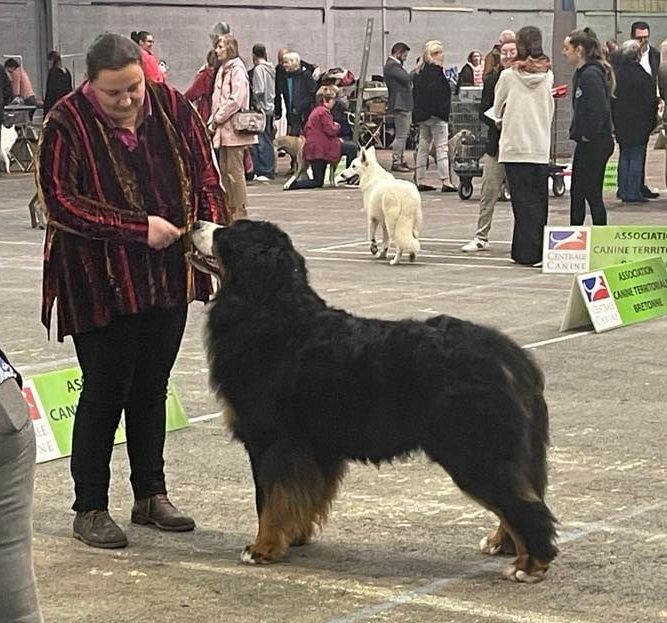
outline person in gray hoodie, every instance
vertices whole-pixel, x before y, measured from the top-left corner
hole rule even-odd
[[[253,46],[252,50],[254,67],[251,71],[251,100],[253,108],[264,113],[266,117],[266,123],[264,131],[258,136],[259,140],[258,144],[251,146],[251,153],[255,174],[255,181],[268,181],[274,178],[275,162],[275,156],[273,146],[273,120],[275,108],[275,92],[276,70],[273,64],[267,60],[266,45],[258,43]]]
[[[0,579],[0,620],[6,623],[41,623],[42,619],[39,606],[32,560],[32,511],[36,450],[35,434],[27,405],[21,393],[21,377],[0,349]]]

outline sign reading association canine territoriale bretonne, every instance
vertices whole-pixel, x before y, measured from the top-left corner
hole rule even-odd
[[[608,226],[574,227],[545,227],[543,250],[543,273],[554,273],[575,274],[613,265],[657,256],[667,263],[667,227],[641,226]]]
[[[562,331],[593,325],[596,332],[600,332],[623,326],[645,321],[667,315],[667,270],[662,258],[657,257],[615,265],[576,276],[567,303],[565,317],[561,326]]]
[[[78,367],[38,375],[24,382],[23,394],[28,404],[36,436],[37,448],[37,463],[43,462],[71,455],[71,444],[73,425],[77,406],[82,386],[82,373]],[[166,422],[168,431],[177,430],[188,425],[188,419],[174,387],[169,385],[166,406]],[[122,418],[114,439],[115,444],[126,442],[124,420]]]

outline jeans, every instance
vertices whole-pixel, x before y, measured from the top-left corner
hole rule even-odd
[[[593,225],[607,225],[607,215],[603,197],[603,188],[605,167],[609,158],[613,154],[614,147],[612,138],[609,136],[587,142],[578,142],[575,148],[572,171],[572,184],[570,194],[570,224],[574,226],[584,225],[587,201],[590,208]]]
[[[481,160],[483,164],[480,206],[478,222],[475,237],[481,240],[488,241],[488,237],[491,226],[495,205],[499,197],[505,177],[505,168],[503,164],[499,163],[497,158],[485,153]]]
[[[250,146],[253,163],[255,176],[264,176],[271,179],[274,177],[275,163],[275,155],[273,145],[273,115],[266,115],[266,126],[263,132],[258,135],[258,144]]]
[[[187,318],[187,304],[169,308],[153,308],[137,314],[117,316],[107,326],[73,336],[76,352],[83,375],[83,386],[75,417],[72,444],[71,468],[76,498],[73,509],[77,511],[108,509],[108,491],[110,479],[110,462],[114,437],[123,409],[125,413],[127,449],[131,471],[130,483],[136,500],[166,492],[163,453],[166,426],[165,407],[168,380],[180,345]]]
[[[35,435],[26,404],[14,379],[10,378],[0,384],[0,579],[0,620],[7,623],[38,623],[42,621],[38,602],[32,557],[32,510],[36,452]]]
[[[420,183],[426,172],[428,157],[432,142],[435,146],[437,167],[439,176],[443,183],[450,182],[448,151],[448,123],[436,117],[432,117],[426,121],[419,123],[419,141],[416,162],[416,182]]]
[[[396,165],[404,163],[404,152],[411,125],[412,112],[408,111],[397,110],[392,113],[394,122],[395,136],[392,145],[392,164]]]
[[[618,165],[618,196],[625,201],[639,201],[643,200],[642,193],[642,178],[646,152],[644,144],[636,145],[619,144],[620,149],[620,153]]]
[[[511,256],[514,261],[520,264],[531,265],[541,261],[542,255],[543,230],[547,223],[548,211],[548,164],[520,163],[506,163],[505,165],[506,176],[511,196],[512,207],[515,219],[511,250]]]

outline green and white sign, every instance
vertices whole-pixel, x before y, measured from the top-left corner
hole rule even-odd
[[[82,387],[82,374],[79,368],[72,368],[39,375],[27,380],[24,384],[23,392],[30,409],[37,440],[37,459],[38,463],[70,455],[73,425],[77,406]],[[174,387],[170,384],[168,390],[166,406],[166,424],[168,432],[188,426],[188,419]],[[115,436],[114,444],[126,442],[124,419],[123,417]]]
[[[565,317],[561,326],[562,331],[593,325],[595,331],[599,332],[656,318],[667,316],[667,270],[661,257],[653,258],[619,264],[576,276],[567,303]]]
[[[643,226],[549,227],[545,227],[543,249],[543,273],[575,274],[613,265],[658,256],[667,264],[667,227]]]

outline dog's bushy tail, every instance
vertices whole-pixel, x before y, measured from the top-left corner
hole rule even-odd
[[[414,230],[416,223],[416,212],[415,207],[411,204],[412,198],[405,196],[394,190],[387,190],[382,197],[382,209],[390,238],[393,242],[396,248],[408,253],[412,253],[416,254],[420,249],[420,244]]]

